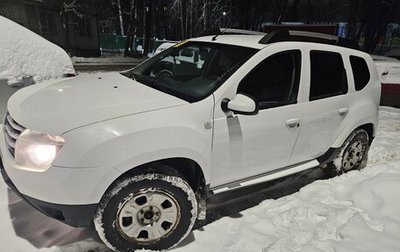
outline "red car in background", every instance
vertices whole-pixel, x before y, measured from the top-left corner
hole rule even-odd
[[[389,106],[400,107],[400,60],[393,58],[382,56],[371,55],[375,64],[379,74],[382,85],[381,101],[381,105],[385,105]]]

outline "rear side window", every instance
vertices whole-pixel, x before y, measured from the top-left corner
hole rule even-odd
[[[319,99],[338,95],[347,93],[348,90],[346,73],[341,55],[337,53],[322,51],[310,51],[311,65],[311,72],[310,95],[310,101]]]
[[[354,77],[354,79],[355,87],[356,91],[362,90],[368,83],[370,80],[370,74],[367,63],[366,62],[363,58],[355,56],[350,56],[350,61]]]

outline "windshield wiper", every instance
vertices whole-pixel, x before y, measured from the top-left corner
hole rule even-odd
[[[124,76],[133,80],[136,80],[135,76],[133,72],[125,71],[127,72],[120,72],[120,74]]]
[[[134,73],[132,72],[134,71],[130,72],[128,77],[131,79],[136,80],[136,77]]]

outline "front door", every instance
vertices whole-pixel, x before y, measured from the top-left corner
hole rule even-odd
[[[260,63],[242,79],[237,89],[237,93],[243,93],[255,99],[259,107],[259,113],[255,115],[247,115],[233,114],[232,112],[224,113],[217,103],[216,107],[214,125],[213,159],[212,178],[212,186],[217,186],[269,172],[286,166],[291,156],[301,126],[302,114],[301,110],[297,104],[297,96],[299,88],[301,57],[301,53],[298,49],[278,53],[268,57]]]

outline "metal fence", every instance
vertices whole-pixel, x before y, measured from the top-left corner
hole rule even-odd
[[[99,36],[100,44],[100,48],[102,52],[116,52],[114,53],[122,52],[125,50],[125,46],[127,37],[125,36],[120,36],[112,34],[100,34]],[[144,43],[144,39],[141,37],[136,37],[134,38],[132,48],[134,48],[134,53],[143,53]],[[171,42],[170,40],[161,40],[153,38],[151,38],[150,41],[150,52],[154,52],[158,47],[159,46],[164,43]]]

